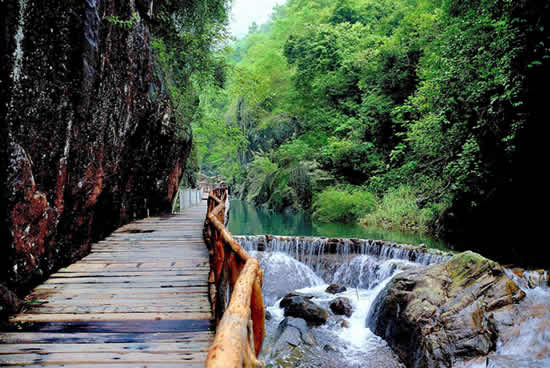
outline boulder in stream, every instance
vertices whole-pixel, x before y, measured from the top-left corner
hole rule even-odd
[[[332,283],[334,284],[330,284],[325,291],[326,292],[331,294],[335,294],[343,292],[344,292],[348,289],[344,286],[342,286],[338,284]]]
[[[353,308],[349,299],[350,298],[343,297],[339,297],[329,302],[329,306],[332,312],[337,315],[344,315],[350,318],[353,312]]]
[[[376,298],[369,312],[368,325],[375,334],[385,339],[390,346],[405,364],[410,367],[451,367],[460,361],[486,355],[495,349],[500,327],[499,318],[495,318],[503,308],[518,302],[525,297],[525,293],[505,273],[500,265],[472,252],[464,252],[443,263],[433,265],[425,269],[414,269],[396,275]]]
[[[289,293],[281,301],[279,305],[284,309],[284,315],[287,316],[304,319],[309,325],[318,326],[324,324],[328,318],[328,312],[311,301],[311,297],[306,296],[293,293]]]

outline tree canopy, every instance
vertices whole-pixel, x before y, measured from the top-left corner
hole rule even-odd
[[[198,159],[204,172],[225,175],[244,198],[277,210],[315,208],[317,213],[325,213],[321,204],[352,193],[369,192],[378,198],[380,212],[399,193],[407,193],[408,219],[425,230],[460,243],[471,241],[471,232],[493,232],[501,225],[515,223],[501,211],[509,206],[514,211],[525,211],[523,201],[516,198],[527,185],[525,164],[533,158],[534,126],[542,116],[542,99],[534,91],[548,73],[550,54],[549,31],[545,28],[550,8],[548,2],[497,0],[289,0],[286,4],[275,8],[270,23],[252,27],[246,37],[233,43],[225,54],[228,80],[224,88],[214,85],[201,96],[202,118],[194,122],[197,139],[201,142]],[[368,213],[354,212],[353,218],[369,221]],[[478,223],[482,218],[487,228],[483,230]],[[370,217],[384,219],[383,212]]]

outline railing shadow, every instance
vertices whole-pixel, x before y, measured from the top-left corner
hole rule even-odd
[[[225,226],[228,192],[228,187],[220,187],[211,191],[208,200],[208,208],[204,228],[204,240],[208,247],[210,256],[209,293],[217,328],[214,342],[209,351],[205,367],[233,368],[242,367],[265,367],[264,363],[257,358],[261,350],[265,333],[265,315],[263,299],[261,289],[263,278],[263,274],[258,261],[247,253],[233,238]]]

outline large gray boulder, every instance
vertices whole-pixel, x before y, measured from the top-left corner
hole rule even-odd
[[[292,293],[290,293],[283,298],[280,303],[280,307],[284,309],[284,315],[287,316],[304,319],[309,325],[316,326],[324,324],[327,320],[329,316],[327,311],[314,303],[310,299],[313,297],[309,297]]]
[[[390,346],[406,365],[412,367],[452,367],[455,362],[480,356],[484,356],[495,349],[499,331],[499,321],[493,316],[507,306],[518,302],[525,297],[525,293],[505,273],[501,266],[473,252],[464,252],[443,263],[430,266],[426,269],[414,269],[396,275],[376,298],[369,312],[368,325],[373,332],[387,341]]]

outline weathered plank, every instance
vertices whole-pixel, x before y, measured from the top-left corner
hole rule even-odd
[[[214,331],[172,332],[137,333],[133,332],[104,333],[78,332],[65,333],[61,332],[16,332],[0,333],[0,343],[7,349],[9,349],[6,344],[87,344],[120,343],[171,343],[194,342],[211,342],[214,334]]]
[[[196,341],[192,341],[175,343],[153,343],[149,342],[143,343],[100,343],[74,344],[50,344],[44,343],[18,344],[13,346],[7,345],[0,345],[0,354],[21,354],[36,353],[40,354],[63,353],[69,353],[112,352],[116,353],[122,351],[164,352],[168,353],[177,352],[196,352],[207,351],[210,345],[210,341]]]
[[[203,205],[176,215],[145,219],[123,226],[107,238],[94,245],[90,254],[77,263],[61,269],[33,291],[25,300],[25,306],[21,313],[10,318],[12,325],[9,332],[0,332],[0,366],[96,368],[94,367],[162,367],[203,366],[213,338],[213,325],[208,293],[209,259],[208,252],[202,241],[202,228],[207,208]]]
[[[40,353],[18,354],[4,354],[0,355],[2,365],[8,366],[38,364],[63,364],[68,363],[77,364],[104,364],[107,362],[121,362],[137,364],[152,363],[183,363],[188,362],[205,363],[207,352],[172,352],[168,353],[164,352],[127,352],[121,351],[119,352],[98,353],[92,352],[88,352],[84,354],[78,352],[70,353]]]

